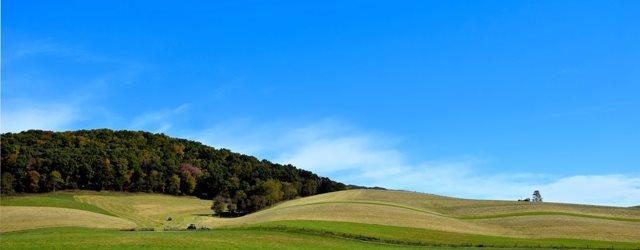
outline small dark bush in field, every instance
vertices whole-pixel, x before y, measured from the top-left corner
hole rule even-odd
[[[168,217],[167,220],[168,221],[172,221],[174,219],[172,217]]]
[[[196,230],[197,228],[195,224],[189,224],[189,227],[188,225],[187,230]]]

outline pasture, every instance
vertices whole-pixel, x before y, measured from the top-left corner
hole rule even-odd
[[[141,193],[97,192],[84,191],[1,197],[2,249],[56,246],[68,248],[83,248],[82,242],[107,248],[141,248],[190,246],[208,248],[255,248],[263,245],[299,248],[341,248],[436,247],[563,248],[640,249],[640,209],[549,203],[536,204],[506,201],[467,200],[412,192],[371,190],[346,190],[287,201],[266,209],[238,218],[221,218],[211,215],[211,201],[191,197]],[[192,223],[207,230],[181,231]],[[73,241],[56,241],[55,237],[76,239]],[[23,246],[24,239],[29,239],[33,244]]]

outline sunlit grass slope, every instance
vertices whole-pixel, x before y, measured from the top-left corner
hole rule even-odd
[[[427,229],[461,233],[516,237],[539,238],[568,238],[602,240],[633,241],[640,242],[640,211],[634,209],[626,208],[550,203],[534,204],[521,202],[501,201],[468,200],[410,192],[373,190],[348,190],[309,197],[286,202],[271,208],[239,218],[229,219],[210,219],[206,223],[213,226],[220,225],[244,225],[265,222],[293,220],[314,220],[351,222]]]
[[[124,228],[129,227],[162,229],[171,228],[185,228],[189,223],[214,228],[208,232],[181,232],[190,237],[209,237],[217,232],[231,236],[241,231],[255,233],[274,238],[291,236],[291,242],[308,237],[315,239],[340,240],[348,239],[379,244],[391,244],[411,246],[459,246],[597,248],[615,248],[640,249],[640,209],[548,203],[535,204],[507,201],[468,200],[410,192],[374,190],[348,190],[287,201],[267,209],[238,218],[220,218],[210,216],[211,201],[188,197],[141,193],[91,192],[59,192],[47,194],[3,197],[1,201],[3,214],[9,209],[25,218],[41,213],[36,208],[57,207],[81,212],[68,213],[74,218],[92,218],[83,221],[95,220],[95,223],[69,224],[70,217],[49,218],[39,217],[34,221],[47,221],[47,223],[27,223],[18,219],[2,221],[2,232],[45,227],[75,226],[103,228]],[[175,237],[181,233],[172,232],[119,232],[60,229],[63,233],[88,235],[93,238],[93,233],[130,241],[134,246],[147,237]],[[8,246],[16,238],[33,236],[40,240],[48,240],[40,234],[41,230],[24,232],[3,233],[3,247]],[[233,239],[216,238],[232,245],[245,246]],[[96,219],[96,215],[117,219],[122,221],[103,221]],[[202,239],[203,243],[217,240]]]
[[[98,192],[86,191],[60,191],[41,194],[28,194],[12,196],[2,196],[0,199],[0,205],[7,206],[27,206],[50,207],[70,208],[89,211],[109,215],[114,215],[114,214],[93,205],[79,201],[76,197],[83,194],[94,194]]]
[[[199,199],[194,197],[186,197],[157,194],[136,193],[132,194],[124,193],[98,193],[96,194],[89,194],[77,195],[76,199],[82,202],[96,206],[120,217],[134,222],[141,227],[150,228],[179,227],[183,228],[190,223],[197,223],[206,218],[201,215],[211,214],[211,201]]]
[[[627,208],[554,203],[534,203],[511,201],[474,200],[454,198],[413,192],[381,190],[368,190],[358,189],[324,194],[291,201],[281,205],[290,206],[303,204],[347,202],[367,202],[379,204],[388,204],[399,205],[443,215],[469,219],[491,217],[499,217],[516,216],[529,214],[544,214],[563,213],[575,215],[585,215],[602,217],[614,219],[629,219],[640,222],[640,211]]]
[[[71,226],[78,227],[103,228],[126,229],[136,228],[135,223],[121,218],[82,210],[65,208],[45,207],[13,206],[0,206],[0,232],[38,228]]]
[[[194,197],[176,196],[158,194],[138,193],[102,192],[80,191],[74,192],[63,191],[45,194],[2,197],[0,205],[10,207],[21,206],[67,208],[114,216],[128,221],[138,228],[152,228],[161,229],[167,227],[184,227],[191,223],[197,223],[205,218],[201,214],[210,214],[211,201],[199,199]],[[56,223],[49,223],[48,226],[56,226]],[[63,226],[67,224],[59,224]]]

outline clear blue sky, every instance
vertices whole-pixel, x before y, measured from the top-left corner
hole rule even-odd
[[[640,1],[443,1],[306,1],[269,3],[254,1],[44,1],[6,0],[2,2],[2,132],[31,129],[66,130],[85,128],[139,129],[194,139],[215,147],[224,147],[274,161],[293,164],[348,183],[382,186],[474,198],[510,199],[529,196],[533,189],[540,189],[549,200],[620,205],[640,205]]]

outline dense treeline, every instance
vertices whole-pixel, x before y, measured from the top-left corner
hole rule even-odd
[[[289,165],[282,165],[221,149],[215,149],[197,142],[169,137],[164,135],[138,131],[114,131],[106,129],[66,132],[55,132],[34,130],[18,133],[6,133],[1,135],[2,177],[2,193],[25,192],[46,192],[64,189],[112,190],[119,191],[164,193],[178,195],[193,195],[203,198],[221,200],[230,212],[244,213],[254,211],[282,200],[346,189],[345,185]]]

